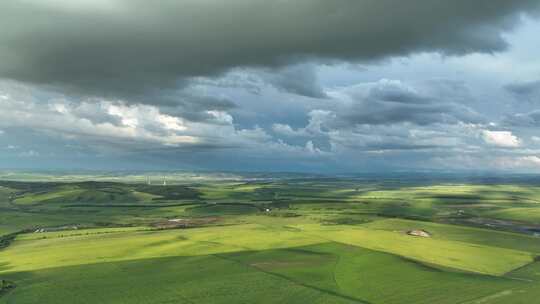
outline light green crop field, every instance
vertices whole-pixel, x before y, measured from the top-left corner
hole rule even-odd
[[[438,269],[395,256],[353,246],[336,243],[326,243],[311,246],[278,250],[255,252],[244,252],[230,255],[235,260],[241,263],[251,265],[268,272],[280,274],[288,279],[325,290],[342,294],[358,300],[363,300],[370,303],[459,303],[494,293],[501,289],[506,289],[527,286],[525,283],[506,279],[480,275],[441,271]],[[459,290],[460,292],[448,292],[452,290]]]
[[[318,243],[321,239],[304,235],[292,229],[272,229],[254,224],[180,230],[120,232],[101,234],[93,234],[60,238],[62,237],[28,240],[23,238],[17,240],[9,247],[0,253],[0,262],[11,271],[22,271],[67,265],[74,265],[90,263],[138,259],[153,257],[205,255],[211,254],[247,250],[263,250],[273,248],[283,248]]]
[[[436,223],[416,221],[403,219],[386,219],[368,223],[361,226],[371,229],[390,231],[398,233],[414,229],[423,229],[429,231],[432,235],[432,239],[441,240],[449,240],[489,246],[502,248],[515,249],[528,252],[532,252],[540,255],[540,242],[538,237],[521,234],[468,227]]]
[[[27,273],[19,273],[11,279],[23,284],[5,297],[0,299],[0,303],[32,303],[55,304],[60,302],[67,303],[229,303],[313,303],[360,303],[339,295],[335,295],[300,284],[218,256],[206,256],[161,258],[82,265],[69,267],[53,268]]]
[[[149,178],[143,175],[117,176],[53,176],[48,180],[46,175],[5,174],[14,180],[0,182],[0,304],[55,303],[311,303],[432,304],[496,304],[530,303],[540,297],[540,224],[538,220],[540,189],[537,185],[510,181],[495,184],[477,183],[389,180],[361,180],[350,178],[303,178],[295,177],[243,180],[232,176],[201,178],[194,175],[156,175],[155,180],[167,179],[167,186],[144,183]],[[411,230],[424,230],[429,237],[409,236]]]
[[[528,252],[462,242],[428,238],[415,237],[400,233],[356,227],[343,227],[339,226],[327,227],[320,227],[313,225],[302,225],[300,229],[310,235],[316,235],[325,239],[338,242],[390,253],[427,263],[468,271],[496,275],[500,275],[532,262],[535,256]]]
[[[489,215],[495,218],[501,219],[521,221],[525,221],[531,223],[540,225],[540,203],[537,207],[515,208],[509,208],[501,210],[494,211],[489,213]]]

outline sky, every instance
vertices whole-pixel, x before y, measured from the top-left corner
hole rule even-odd
[[[336,173],[411,171],[460,172],[465,171],[540,172],[540,0],[330,0],[159,0],[8,0],[0,2],[0,169],[169,170],[270,171]]]

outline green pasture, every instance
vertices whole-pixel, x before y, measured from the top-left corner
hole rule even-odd
[[[0,251],[0,278],[16,285],[15,289],[0,292],[0,304],[51,303],[379,303],[503,304],[527,303],[540,297],[540,237],[533,234],[540,227],[540,187],[523,183],[487,184],[443,183],[320,178],[298,178],[243,181],[236,176],[173,174],[166,176],[167,186],[145,183],[146,175],[131,175],[125,178],[104,174],[95,174],[97,182],[74,176],[71,183],[68,176],[51,176],[20,173],[8,181],[0,181],[0,235],[24,231]],[[162,225],[179,218],[204,223],[181,229]],[[432,235],[428,238],[409,236],[405,231],[422,228]],[[61,231],[33,233],[38,228]],[[159,174],[154,174],[154,181],[162,180]]]
[[[422,221],[417,221],[402,219],[385,219],[371,222],[362,226],[371,229],[389,231],[402,234],[406,231],[416,229],[423,229],[432,234],[432,238],[438,240],[449,240],[510,249],[516,249],[533,253],[540,255],[540,238],[528,235],[468,227],[453,225],[435,223]]]
[[[523,251],[468,243],[464,242],[410,236],[402,233],[365,228],[354,226],[321,226],[310,224],[295,226],[310,236],[316,236],[331,241],[338,242],[390,253],[405,257],[422,262],[461,270],[494,275],[500,275],[527,264],[533,261],[534,254]]]
[[[83,190],[75,188],[69,187],[65,187],[61,189],[54,189],[53,191],[44,193],[28,194],[20,198],[15,199],[13,203],[23,205],[36,204],[41,203],[50,200],[59,199],[73,196],[79,194],[83,192]]]
[[[495,218],[509,220],[520,221],[527,222],[540,225],[540,203],[537,207],[519,208],[509,208],[495,211],[487,213],[486,215]]]
[[[19,271],[71,265],[75,265],[156,257],[201,255],[248,250],[258,250],[306,245],[321,242],[321,238],[306,236],[293,229],[273,229],[259,225],[249,224],[245,225],[226,226],[194,229],[155,231],[133,231],[103,234],[93,234],[74,236],[66,238],[56,238],[34,239],[22,237],[16,240],[11,246],[0,252],[0,264],[4,265],[4,270]]]
[[[441,239],[427,239],[409,236],[401,233],[350,226],[323,226],[315,224],[304,224],[289,226],[271,226],[255,224],[245,224],[194,229],[159,231],[140,231],[136,228],[130,231],[112,230],[110,234],[104,232],[92,234],[84,231],[72,231],[65,233],[44,234],[36,233],[31,236],[22,235],[8,248],[0,252],[0,262],[11,271],[19,271],[69,265],[137,259],[153,257],[199,255],[250,250],[258,250],[293,247],[331,241],[343,243],[394,254],[421,262],[472,272],[494,275],[501,275],[533,261],[534,255],[529,252]],[[53,237],[59,235],[65,235],[70,237]]]
[[[358,302],[299,284],[245,265],[217,256],[205,256],[155,258],[117,262],[110,262],[53,268],[12,274],[8,277],[18,283],[17,288],[0,299],[1,304],[15,303],[22,304],[38,303],[42,304],[75,303],[87,304],[99,303],[110,304],[123,303],[129,304],[148,303],[256,303],[332,303],[341,304]]]
[[[449,303],[463,303],[480,299],[496,299],[495,295],[520,292],[522,297],[534,294],[534,282],[438,269],[393,255],[337,243],[318,243],[313,245],[262,250],[243,250],[200,255],[159,257],[144,256],[138,259],[94,262],[14,271],[7,266],[2,266],[5,278],[17,282],[18,287],[0,299],[0,303],[67,303],[287,303],[397,303]]]
[[[232,253],[227,256],[241,263],[253,266],[266,272],[278,274],[287,279],[316,288],[348,296],[357,300],[373,303],[459,303],[505,290],[528,285],[528,284],[509,279],[441,270],[392,255],[353,246],[336,243],[325,243],[303,247],[298,247],[278,250]],[[456,290],[461,292],[452,292]]]

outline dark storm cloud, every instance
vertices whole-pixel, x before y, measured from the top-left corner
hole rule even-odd
[[[277,71],[273,70],[267,72],[269,73],[263,77],[267,82],[275,87],[279,90],[303,96],[314,98],[326,98],[327,96],[322,87],[318,81],[316,73],[313,66],[299,65],[284,68]]]
[[[343,118],[342,123],[356,125],[388,125],[400,123],[409,123],[422,126],[434,124],[455,124],[460,122],[471,123],[479,123],[484,121],[483,117],[472,109],[449,98],[445,94],[449,86],[457,88],[452,82],[438,82],[438,86],[433,86],[431,81],[417,86],[412,86],[401,81],[384,79],[372,84],[355,86],[345,89],[345,94],[349,96],[353,102],[350,106],[343,108],[338,111],[339,118]],[[467,95],[467,91],[462,86],[455,90],[454,95]],[[423,92],[425,86],[429,87],[430,93]]]
[[[454,0],[412,0],[408,1],[386,0],[298,0],[294,1],[242,0],[219,1],[215,0],[154,1],[138,0],[111,0],[91,1],[39,0],[17,1],[7,0],[0,3],[0,77],[31,83],[52,86],[73,94],[101,96],[128,97],[136,102],[155,103],[161,89],[180,87],[189,77],[217,75],[234,67],[245,66],[281,67],[308,59],[370,61],[422,51],[435,51],[447,54],[462,54],[472,52],[490,52],[502,50],[507,46],[500,33],[515,26],[521,12],[536,11],[539,5],[538,0]],[[274,83],[280,87],[303,95],[320,96],[321,91],[276,79]]]

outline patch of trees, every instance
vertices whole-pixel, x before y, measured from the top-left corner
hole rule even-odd
[[[201,193],[197,190],[188,186],[176,185],[165,186],[161,185],[141,185],[136,188],[136,191],[142,192],[150,194],[162,196],[161,197],[156,200],[170,200],[193,199],[198,199]]]
[[[18,233],[11,233],[13,234],[9,234],[1,236],[0,237],[0,249],[7,248],[16,237]]]
[[[14,288],[15,288],[15,284],[9,281],[5,280],[1,279],[3,280],[0,280],[0,295],[1,295],[6,292]]]
[[[9,188],[14,189],[18,192],[14,195],[19,196],[28,193],[38,194],[42,193],[46,193],[53,190],[61,185],[60,183],[50,182],[30,182],[8,181],[0,181],[0,186]]]

